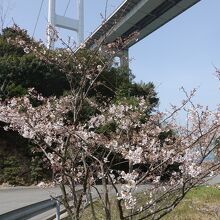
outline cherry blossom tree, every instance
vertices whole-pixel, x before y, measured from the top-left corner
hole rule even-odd
[[[102,72],[112,64],[113,57],[121,50],[122,46],[126,46],[126,42],[119,41],[114,44],[106,45],[102,42],[101,46],[91,51],[87,51],[84,44],[77,53],[73,53],[72,49],[64,50],[49,51],[41,44],[23,41],[22,36],[22,31],[16,27],[17,31],[21,33],[13,43],[23,46],[25,52],[34,51],[37,56],[49,63],[54,62],[66,75],[70,84],[71,90],[69,94],[59,98],[53,97],[45,98],[30,88],[28,95],[21,97],[2,101],[0,109],[0,121],[7,123],[6,130],[11,129],[19,132],[19,134],[33,142],[36,146],[36,151],[42,151],[45,156],[44,160],[53,170],[55,183],[60,186],[62,193],[61,203],[65,206],[70,219],[82,219],[84,209],[89,205],[91,209],[91,219],[97,219],[94,201],[100,201],[104,210],[104,218],[108,220],[113,219],[111,215],[114,208],[112,201],[116,199],[118,218],[122,220],[131,219],[159,219],[174,209],[190,189],[205,182],[209,177],[218,174],[220,161],[213,163],[206,160],[217,146],[216,141],[219,137],[220,123],[220,114],[218,109],[215,113],[206,107],[195,105],[192,101],[195,91],[188,93],[183,89],[186,98],[179,107],[173,106],[170,112],[166,113],[156,111],[149,114],[149,104],[144,97],[132,97],[116,101],[112,100],[107,100],[100,103],[93,97],[89,97],[90,90],[99,83],[98,79]],[[181,125],[177,123],[177,116],[180,111],[185,111],[187,116],[186,123]],[[82,120],[81,116],[85,108],[93,109],[92,113]]]

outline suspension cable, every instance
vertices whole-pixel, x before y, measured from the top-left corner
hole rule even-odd
[[[38,13],[36,21],[34,28],[33,34],[32,35],[32,39],[34,37],[37,26],[37,25],[39,21],[40,16],[42,9],[44,1],[45,0],[42,0],[41,3]]]
[[[69,7],[70,3],[70,0],[69,0],[67,4],[66,8],[64,12],[64,15],[62,16],[65,16]]]

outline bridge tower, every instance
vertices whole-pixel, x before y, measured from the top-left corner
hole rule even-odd
[[[84,0],[76,0],[77,2],[77,18],[75,19],[64,16],[66,15],[63,16],[56,14],[56,0],[49,0],[48,5],[48,34],[47,45],[49,49],[53,49],[54,47],[55,42],[54,33],[51,29],[55,29],[55,27],[59,27],[65,29],[71,30],[77,32],[77,44],[80,45],[84,40]]]

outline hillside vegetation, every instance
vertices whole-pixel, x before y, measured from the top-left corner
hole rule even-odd
[[[22,47],[15,46],[11,43],[11,39],[16,39],[16,33],[13,28],[5,28],[0,36],[0,99],[7,101],[9,98],[22,96],[27,94],[28,88],[35,88],[36,91],[46,97],[53,96],[61,96],[69,93],[70,85],[65,74],[61,71],[53,64],[49,64],[38,58],[32,53],[28,51],[24,51]],[[52,176],[51,171],[44,167],[41,156],[43,154],[35,151],[34,145],[23,138],[17,133],[12,131],[6,132],[2,127],[6,125],[2,123],[0,125],[0,184],[6,182],[15,185],[24,185],[36,183],[42,180],[51,180]],[[158,104],[158,100],[153,83],[133,83],[134,76],[127,69],[119,68],[110,68],[100,76],[95,87],[91,90],[89,95],[97,99],[101,102],[105,100],[113,99],[117,102],[125,97],[139,96],[143,96],[147,98],[149,103],[149,114]],[[81,121],[91,113],[89,106],[85,105],[84,109],[81,116]],[[27,33],[23,33],[27,41],[32,41]],[[86,57],[86,53],[80,55]],[[77,80],[73,83],[78,83]],[[72,63],[67,65],[73,65]]]

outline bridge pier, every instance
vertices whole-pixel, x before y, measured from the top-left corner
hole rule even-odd
[[[120,60],[120,67],[129,68],[129,49],[127,48],[128,49],[123,49],[119,54],[118,56]]]

